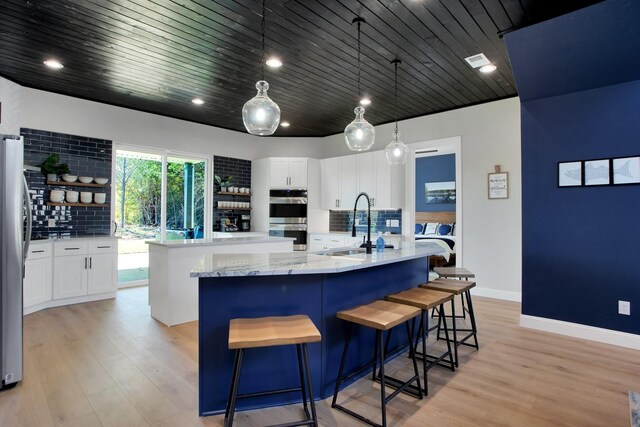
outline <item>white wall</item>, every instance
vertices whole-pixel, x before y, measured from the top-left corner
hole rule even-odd
[[[520,105],[518,97],[422,117],[400,122],[401,140],[408,144],[460,136],[462,141],[463,219],[463,238],[464,266],[476,273],[478,285],[477,293],[505,299],[520,300],[522,271],[521,254],[521,164]],[[487,174],[493,171],[496,164],[501,165],[503,170],[509,172],[509,198],[505,200],[488,200]],[[326,137],[323,142],[325,157],[330,157],[351,154],[345,145],[343,134]],[[376,127],[376,141],[373,150],[381,150],[391,140],[393,123]]]
[[[464,266],[477,273],[478,293],[501,298],[519,300],[521,288],[521,207],[520,154],[520,104],[517,98],[504,100],[400,122],[401,139],[408,144],[460,136],[462,141],[463,216],[464,230]],[[207,126],[22,87],[22,115],[19,126],[108,139],[120,143],[161,148],[206,155],[212,154],[253,160],[266,157],[293,156],[323,158],[352,154],[347,148],[342,133],[324,138],[263,138]],[[487,200],[487,175],[497,163],[510,175],[510,194],[507,200]],[[382,150],[391,138],[393,124],[376,127],[376,143],[374,150]]]
[[[22,90],[21,86],[1,77],[0,78],[0,116],[0,134],[11,135],[19,135],[20,125],[21,101]]]
[[[225,156],[250,160],[271,156],[286,156],[317,157],[321,148],[320,139],[314,138],[280,138],[276,137],[262,138],[239,132],[231,131],[118,107],[23,87],[21,127],[45,130],[111,140],[117,143],[181,151],[196,154]]]

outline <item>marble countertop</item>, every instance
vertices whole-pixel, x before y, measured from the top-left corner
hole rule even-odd
[[[192,270],[191,277],[221,277],[244,276],[310,274],[337,273],[366,268],[424,257],[432,255],[439,255],[444,253],[444,249],[435,243],[421,241],[402,245],[401,249],[392,250],[388,249],[381,253],[376,253],[374,248],[373,254],[333,255],[325,255],[302,252],[283,253],[237,254],[212,254],[203,256],[198,263]]]
[[[65,237],[50,239],[41,239],[31,240],[30,244],[39,244],[53,242],[67,242],[73,240],[117,240],[121,238],[113,235],[96,235],[94,236],[85,236],[69,237]]]
[[[189,239],[167,240],[151,240],[146,242],[146,244],[166,247],[170,248],[204,246],[232,245],[243,244],[275,243],[282,242],[293,242],[295,238],[264,236],[260,236],[256,237],[231,237],[207,239]]]

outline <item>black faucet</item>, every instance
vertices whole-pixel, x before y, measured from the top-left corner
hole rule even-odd
[[[371,216],[370,212],[371,204],[370,198],[366,192],[360,192],[355,201],[354,208],[354,212],[352,230],[352,237],[356,237],[356,215],[357,205],[360,197],[364,196],[367,200],[368,205],[367,214],[367,242],[360,246],[366,248],[366,253],[371,255],[372,251],[372,244],[370,236],[371,230]]]

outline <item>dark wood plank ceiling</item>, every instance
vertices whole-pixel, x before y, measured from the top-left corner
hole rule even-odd
[[[502,33],[563,14],[599,2],[595,0],[569,0],[553,2],[542,0],[267,0],[266,54],[281,57],[285,66],[276,70],[266,68],[265,76],[271,87],[269,93],[282,109],[282,119],[291,122],[289,129],[279,128],[276,136],[323,136],[340,133],[352,119],[357,100],[357,31],[351,20],[359,15],[368,21],[362,28],[362,89],[374,100],[364,116],[375,125],[393,121],[393,68],[389,61],[397,57],[403,61],[399,73],[399,119],[420,116],[517,95]],[[260,78],[261,40],[260,34],[261,6],[256,0],[66,0],[44,1],[0,0],[0,75],[25,86],[238,131],[245,131],[241,117],[242,105],[255,94],[255,82]],[[482,52],[498,66],[498,71],[484,76],[467,64],[463,58]],[[47,58],[58,58],[66,67],[56,72],[41,64]],[[202,97],[206,103],[200,107],[191,103],[193,97]]]

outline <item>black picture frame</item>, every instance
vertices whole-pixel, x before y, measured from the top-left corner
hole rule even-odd
[[[611,184],[616,186],[621,185],[636,185],[640,184],[640,155],[635,156],[615,157],[611,159]],[[615,173],[618,170],[623,170],[620,174]],[[622,175],[622,177],[616,178],[617,175]],[[631,164],[624,162],[629,161],[633,163]],[[617,162],[619,167],[616,170]]]
[[[562,162],[558,162],[558,188],[564,188],[579,187],[583,186],[584,180],[584,169],[582,161],[564,161]]]
[[[583,160],[583,168],[582,175],[583,185],[588,187],[603,186],[611,185],[612,181],[612,176],[611,159],[607,158],[603,159],[599,159]]]

